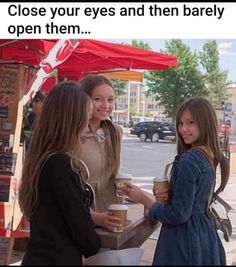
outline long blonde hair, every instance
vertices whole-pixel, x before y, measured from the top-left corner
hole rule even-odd
[[[177,142],[177,153],[179,154],[184,152],[192,146],[185,143],[182,137],[179,132],[178,127],[179,122],[182,114],[185,110],[189,110],[195,122],[198,126],[200,134],[199,138],[195,144],[197,146],[207,146],[212,152],[214,156],[214,166],[216,170],[217,165],[220,164],[221,170],[221,182],[220,187],[216,190],[219,192],[223,191],[228,181],[229,177],[229,166],[228,162],[226,158],[223,154],[221,150],[218,134],[218,123],[216,114],[214,109],[210,102],[206,98],[202,97],[191,97],[184,102],[179,108],[177,112],[176,120]]]
[[[71,81],[59,83],[52,89],[45,99],[39,116],[34,128],[29,147],[24,163],[21,182],[19,190],[19,202],[22,212],[29,219],[37,203],[38,197],[38,180],[44,164],[49,157],[56,153],[65,153],[73,151],[78,150],[81,135],[88,122],[88,106],[91,100],[90,100],[89,96],[80,90],[78,83]]]
[[[105,136],[106,137],[105,142],[105,148],[107,159],[106,166],[112,166],[113,170],[113,175],[117,174],[120,166],[120,162],[121,142],[121,135],[114,125],[113,122],[107,119],[107,120],[101,122],[101,125],[104,130]],[[91,97],[93,93],[93,92],[97,86],[105,84],[109,86],[115,90],[113,85],[111,81],[107,78],[102,75],[94,74],[89,74],[79,81],[80,88],[85,92]]]

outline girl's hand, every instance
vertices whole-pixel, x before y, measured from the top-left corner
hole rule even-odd
[[[126,195],[133,201],[137,202],[141,202],[142,199],[145,194],[144,191],[143,191],[137,186],[131,183],[127,182],[124,184],[127,186],[122,188],[122,192]]]
[[[153,193],[155,196],[157,202],[163,203],[167,203],[168,201],[168,191],[159,193],[160,192],[158,192],[153,189]]]
[[[123,193],[127,196],[133,201],[141,203],[147,208],[150,209],[153,204],[155,201],[145,192],[139,187],[131,183],[126,182],[125,185],[127,186],[122,189]]]
[[[112,215],[111,214],[109,211],[101,212],[99,212],[91,211],[92,218],[94,222],[95,225],[100,226],[110,231],[113,231],[115,227],[117,227],[119,226],[120,218]]]

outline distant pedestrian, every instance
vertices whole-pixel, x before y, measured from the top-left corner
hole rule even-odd
[[[169,195],[167,204],[164,204],[156,202],[137,186],[130,184],[124,191],[132,200],[140,202],[149,210],[148,214],[149,218],[160,221],[162,225],[152,265],[226,265],[226,258],[224,249],[221,241],[215,228],[211,223],[207,213],[207,206],[210,193],[214,183],[216,167],[220,164],[221,172],[221,184],[218,190],[221,191],[225,188],[229,177],[229,168],[228,163],[220,148],[218,133],[218,126],[216,114],[212,106],[209,101],[202,97],[194,97],[185,101],[180,107],[177,113],[176,119],[177,137],[177,156],[172,169]]]
[[[21,142],[24,143],[26,150],[28,149],[30,139],[35,122],[37,119],[41,111],[44,100],[46,96],[43,92],[39,91],[37,91],[35,95],[29,104],[29,109],[30,111],[26,115],[24,119],[24,123],[21,135]]]
[[[134,126],[134,121],[133,123],[132,117],[129,122],[129,128],[130,128]]]
[[[44,100],[46,96],[43,92],[39,91],[37,91],[31,102],[31,104],[32,112],[37,115],[39,115],[41,111]]]

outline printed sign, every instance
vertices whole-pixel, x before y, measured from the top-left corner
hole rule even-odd
[[[0,155],[0,174],[7,174],[14,175],[15,171],[16,159],[16,153],[1,152]]]
[[[6,106],[0,106],[0,118],[8,118],[8,107]]]
[[[228,112],[232,112],[232,103],[225,103],[225,111]]]
[[[1,69],[0,74],[0,92],[3,93],[9,93],[14,94],[17,88],[17,81],[18,69],[16,66],[12,65],[5,65],[7,66],[1,65],[0,68]]]

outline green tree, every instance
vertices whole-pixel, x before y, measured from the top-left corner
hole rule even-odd
[[[111,79],[112,82],[114,86],[115,90],[116,97],[117,96],[119,96],[124,94],[127,87],[127,81],[118,79]]]
[[[144,43],[143,41],[139,40],[140,41],[136,40],[132,40],[131,43],[131,45],[138,48],[142,48],[146,50],[152,50],[149,44],[150,43]]]
[[[130,115],[135,116],[139,115],[137,111],[137,108],[136,107],[132,107],[131,105],[130,110]]]
[[[177,110],[181,103],[187,98],[193,96],[202,95],[206,95],[206,91],[203,78],[201,73],[198,67],[198,58],[196,54],[191,52],[190,48],[184,44],[181,40],[177,39],[173,39],[165,43],[165,51],[160,51],[172,55],[176,55],[178,62],[178,66],[164,71],[152,71],[145,74],[146,82],[149,89],[148,92],[149,95],[153,95],[165,109],[165,113],[174,120]]]
[[[226,93],[227,81],[227,75],[228,75],[227,71],[223,71],[220,69],[219,62],[219,54],[217,44],[215,40],[210,40],[204,44],[203,48],[203,52],[200,52],[199,55],[200,63],[205,71],[204,76],[205,83],[207,90],[209,100],[215,105],[217,106],[221,105],[222,101],[223,101],[227,100],[228,96],[227,91]]]

